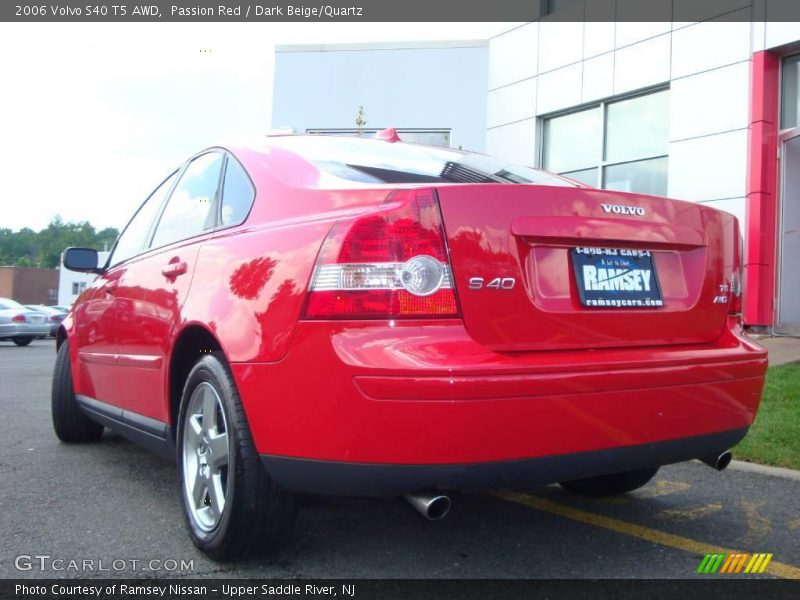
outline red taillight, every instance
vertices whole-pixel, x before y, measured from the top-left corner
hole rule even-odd
[[[416,190],[399,190],[391,193],[379,212],[336,224],[328,235],[322,247],[312,278],[306,310],[308,318],[385,318],[408,317],[450,317],[459,315],[437,199],[432,189]]]
[[[59,315],[52,315],[49,319],[53,322],[60,322],[61,318]]]
[[[18,314],[14,316],[11,318],[12,322],[26,322],[27,320],[24,314]]]

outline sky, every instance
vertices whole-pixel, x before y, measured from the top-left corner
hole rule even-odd
[[[266,133],[270,127],[275,44],[306,43],[336,43],[487,38],[502,29],[503,23],[377,23],[355,24],[305,23],[260,24],[154,23],[1,23],[0,30],[0,173],[5,197],[0,206],[0,228],[41,230],[58,214],[66,221],[90,221],[96,228],[123,227],[135,209],[159,182],[191,154],[217,142]]]

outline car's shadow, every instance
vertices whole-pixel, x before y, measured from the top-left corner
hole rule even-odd
[[[597,544],[585,544],[586,538],[600,538],[600,530],[565,520],[488,495],[453,495],[453,508],[447,518],[437,522],[426,521],[403,500],[324,496],[302,497],[295,529],[286,543],[266,556],[224,565],[211,563],[195,550],[183,528],[176,465],[144,450],[116,434],[107,431],[100,442],[81,448],[89,450],[98,468],[96,475],[118,494],[138,496],[149,508],[149,518],[169,525],[149,532],[148,537],[158,546],[166,542],[183,556],[195,556],[195,571],[234,577],[356,577],[360,578],[495,577],[522,578],[540,576],[543,559],[548,565],[547,577],[584,576],[575,561],[581,558],[598,562]],[[126,518],[131,522],[141,522],[136,515],[141,507],[136,505],[120,509],[134,512]],[[609,551],[609,573],[619,567],[611,564],[615,551],[612,546]],[[120,535],[137,535],[136,531],[119,531]]]

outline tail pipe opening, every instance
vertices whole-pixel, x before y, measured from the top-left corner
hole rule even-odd
[[[701,461],[718,471],[721,471],[728,467],[732,459],[732,454],[730,450],[726,450],[720,454],[704,457],[699,457]]]
[[[449,513],[451,506],[451,499],[446,495],[441,494],[435,491],[421,491],[407,494],[403,496],[409,503],[414,508],[427,519],[432,521],[441,520]]]

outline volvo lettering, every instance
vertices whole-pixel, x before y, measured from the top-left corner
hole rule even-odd
[[[623,215],[630,215],[645,216],[645,210],[643,207],[635,206],[618,205],[600,204],[604,212]]]

